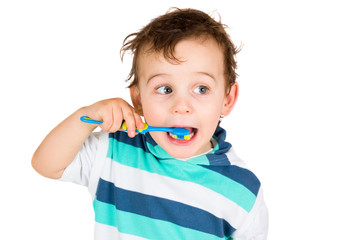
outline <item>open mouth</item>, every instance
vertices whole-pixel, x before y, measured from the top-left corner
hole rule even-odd
[[[169,137],[171,140],[175,140],[175,142],[188,142],[192,140],[194,138],[198,131],[196,128],[185,128],[187,129],[191,132],[190,133],[189,135],[180,136],[180,135],[178,136],[172,133],[167,133]]]

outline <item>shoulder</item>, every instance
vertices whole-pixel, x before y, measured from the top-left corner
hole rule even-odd
[[[230,167],[232,174],[239,182],[250,190],[255,196],[258,195],[259,190],[261,186],[261,183],[257,176],[249,169],[244,161],[236,155],[232,147],[229,152],[227,154],[229,160],[231,164]]]
[[[232,147],[225,155],[229,162],[229,164],[221,165],[215,165],[203,166],[222,175],[240,184],[250,191],[253,195],[257,196],[260,188],[261,187],[261,183],[256,175],[249,169],[247,167],[244,161],[235,154],[235,153]]]

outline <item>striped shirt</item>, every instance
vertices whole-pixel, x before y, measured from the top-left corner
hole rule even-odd
[[[95,212],[95,240],[132,239],[155,239],[159,240],[172,239],[193,240],[242,239],[266,240],[268,217],[259,181],[255,175],[244,166],[242,161],[235,155],[230,144],[225,141],[226,133],[222,128],[218,127],[213,138],[216,143],[213,150],[207,154],[191,158],[185,161],[174,159],[166,151],[156,144],[149,134],[140,134],[133,138],[129,138],[125,132],[107,133],[95,133],[90,136],[75,159],[67,168],[62,176],[62,180],[75,182],[88,187],[93,199],[93,204]]]

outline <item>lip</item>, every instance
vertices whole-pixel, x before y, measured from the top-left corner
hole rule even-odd
[[[182,128],[191,129],[195,127],[184,125],[174,125],[169,127],[174,128]]]

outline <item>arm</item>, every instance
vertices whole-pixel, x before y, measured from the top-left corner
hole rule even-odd
[[[32,160],[32,166],[38,173],[46,177],[56,179],[60,178],[66,168],[73,160],[79,151],[83,143],[97,126],[97,125],[82,123],[79,118],[84,115],[103,122],[100,126],[102,129],[108,132],[114,132],[119,129],[123,120],[127,121],[128,134],[131,138],[135,136],[135,128],[143,128],[143,123],[139,115],[135,113],[133,108],[128,103],[121,99],[118,98],[101,101],[87,107],[80,108],[62,122],[49,133],[34,153]]]
[[[240,240],[266,240],[268,233],[268,221],[269,223],[268,211],[264,201],[262,188],[260,189],[254,206],[250,212],[248,217],[243,225],[233,234],[232,233],[231,239]]]

